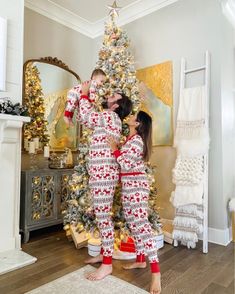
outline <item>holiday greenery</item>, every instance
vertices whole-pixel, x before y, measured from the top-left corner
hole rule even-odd
[[[114,14],[112,13],[110,22],[106,24],[103,45],[99,53],[99,59],[97,63],[97,68],[103,69],[106,74],[108,79],[103,88],[99,90],[99,94],[96,100],[96,105],[100,110],[104,96],[109,95],[115,92],[124,92],[133,101],[133,112],[137,112],[141,106],[141,102],[139,96],[138,82],[134,65],[133,57],[128,49],[130,43],[126,33],[121,30],[115,23]],[[71,181],[71,199],[68,204],[64,217],[65,230],[69,230],[69,225],[72,224],[76,225],[79,232],[85,229],[89,231],[97,230],[96,220],[92,208],[92,200],[90,195],[88,182],[89,178],[86,167],[86,159],[89,147],[89,140],[91,131],[83,128],[83,134],[80,142],[79,149],[78,164],[75,168],[75,172]],[[129,231],[123,215],[121,200],[121,188],[119,184],[116,189],[113,205],[113,210],[112,214],[114,223],[116,248],[122,238],[124,232]],[[150,184],[149,211],[149,220],[154,230],[159,232],[161,225],[159,221],[159,216],[157,212],[156,202],[157,192],[154,182],[153,170],[149,164],[146,164],[146,170]],[[124,126],[123,138],[128,132],[127,128]]]
[[[99,59],[97,63],[97,67],[103,69],[107,76],[108,77],[107,82],[105,85],[105,90],[99,94],[111,95],[115,92],[123,92],[126,96],[130,97],[133,103],[133,111],[136,112],[140,106],[139,93],[138,81],[136,77],[136,72],[135,70],[133,57],[128,49],[130,42],[127,36],[126,32],[122,31],[115,23],[113,16],[111,22],[106,24],[105,29],[105,33],[102,47],[99,53]]]
[[[27,64],[25,72],[25,85],[24,102],[28,110],[28,114],[31,118],[30,122],[24,125],[24,137],[30,141],[34,138],[38,137],[42,145],[46,145],[49,141],[49,136],[47,133],[47,122],[45,119],[45,111],[43,95],[39,73],[38,68],[31,62]]]
[[[20,105],[20,103],[15,103],[15,104],[10,101],[10,99],[6,98],[1,98],[0,101],[0,113],[5,114],[16,115],[20,116],[24,116],[28,115],[27,109],[26,106]]]

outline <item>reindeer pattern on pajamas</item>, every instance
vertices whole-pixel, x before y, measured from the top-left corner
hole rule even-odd
[[[65,116],[72,119],[74,114],[74,112],[77,108],[78,109],[79,102],[82,91],[81,90],[82,85],[78,85],[69,90],[69,91],[67,95],[67,100],[64,115]],[[92,103],[95,101],[96,89],[97,84],[95,80],[91,80],[91,84],[89,90],[89,99]],[[77,119],[78,121],[80,120],[80,116],[78,111],[77,115]]]
[[[126,220],[135,241],[137,257],[147,255],[150,263],[154,263],[158,262],[157,250],[151,226],[148,220],[148,201],[150,189],[145,170],[145,165],[143,159],[143,139],[137,134],[128,139],[124,145],[122,146],[120,152],[119,150],[113,151],[121,168],[122,198],[124,214]]]
[[[120,139],[122,124],[120,119],[115,112],[111,111],[96,112],[87,97],[82,96],[79,102],[80,122],[93,130],[93,132],[90,143],[88,160],[89,184],[94,203],[94,209],[98,224],[101,236],[103,253],[103,257],[111,257],[113,253],[114,237],[114,230],[110,212],[112,211],[112,207],[115,188],[119,178],[119,166],[107,142],[107,137],[111,136],[118,142]],[[110,264],[110,260],[106,262]]]

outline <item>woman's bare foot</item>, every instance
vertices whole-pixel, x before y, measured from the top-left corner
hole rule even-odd
[[[126,270],[133,269],[142,268],[146,268],[146,262],[132,262],[134,263],[129,263],[124,265],[123,268],[124,269],[128,269]]]
[[[159,273],[152,273],[151,283],[150,290],[150,294],[160,294],[161,292],[161,274]]]
[[[98,256],[92,257],[85,260],[84,263],[89,264],[93,264],[97,263],[102,262],[103,258],[103,255],[99,254]]]
[[[98,269],[93,272],[89,273],[85,276],[88,280],[93,281],[100,280],[104,278],[112,273],[112,264],[108,265],[104,264],[102,264]]]

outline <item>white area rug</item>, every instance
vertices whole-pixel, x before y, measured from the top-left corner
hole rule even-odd
[[[144,294],[149,293],[131,284],[113,276],[108,276],[104,279],[100,281],[91,281],[87,280],[84,276],[85,273],[94,270],[95,268],[89,265],[88,265],[80,269],[55,280],[31,291],[25,294],[111,294],[109,293],[116,294]]]

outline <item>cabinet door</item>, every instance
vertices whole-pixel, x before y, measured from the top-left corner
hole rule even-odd
[[[48,171],[43,172],[33,172],[28,175],[28,183],[29,187],[28,192],[29,190],[28,199],[28,219],[30,224],[33,224],[47,222],[56,219],[56,206],[57,202],[56,195],[56,188],[55,184],[56,180],[55,173]]]
[[[60,218],[62,219],[65,212],[66,212],[67,204],[68,206],[67,202],[70,198],[70,187],[69,182],[72,178],[72,174],[74,173],[74,170],[63,170],[58,173],[58,182],[59,180],[58,187],[59,188],[58,195],[59,199],[58,200],[58,218]]]

